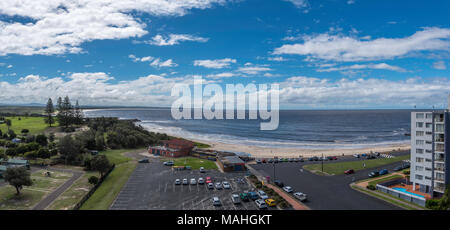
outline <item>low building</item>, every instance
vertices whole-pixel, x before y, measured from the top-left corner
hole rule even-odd
[[[245,163],[241,158],[235,155],[233,156],[222,156],[218,157],[218,164],[224,172],[243,171],[245,171],[246,170]]]
[[[179,139],[174,139],[170,140],[164,141],[162,145],[154,146],[150,146],[148,150],[149,153],[155,155],[167,157],[182,157],[189,156],[191,152],[194,147],[194,143],[190,141]]]

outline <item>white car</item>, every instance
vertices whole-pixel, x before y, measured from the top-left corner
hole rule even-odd
[[[261,190],[258,190],[257,193],[259,196],[263,201],[264,203],[264,199],[265,200],[269,198],[265,192]]]
[[[197,184],[196,179],[192,178],[190,181],[191,186],[192,185],[196,185]]]
[[[230,183],[226,181],[225,181],[221,184],[223,184],[223,188],[226,189],[230,189],[231,187]]]
[[[216,189],[222,189],[222,183],[220,182],[216,182],[215,185]]]
[[[183,185],[188,185],[188,181],[185,177],[185,179],[183,179]]]
[[[240,204],[241,202],[240,198],[238,194],[232,194],[231,198],[233,203],[236,204]]]
[[[180,179],[176,179],[175,181],[175,185],[180,185],[181,184],[181,180]]]
[[[199,178],[198,180],[198,184],[204,184],[204,179],[203,178]]]
[[[288,193],[292,193],[293,191],[292,187],[288,186],[284,186],[286,187],[283,187],[283,190]]]
[[[302,202],[307,200],[307,195],[303,193],[299,192],[297,192],[293,194],[295,198],[296,198],[301,201],[302,201]]]
[[[255,201],[255,202],[259,209],[267,209],[267,205],[265,201],[263,199],[259,199]]]
[[[212,201],[214,206],[221,206],[222,205],[220,199],[217,197],[213,197]]]
[[[212,183],[208,183],[207,186],[208,189],[214,189],[214,184]]]

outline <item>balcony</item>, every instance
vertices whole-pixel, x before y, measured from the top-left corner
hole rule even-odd
[[[445,192],[445,186],[436,186],[435,185],[434,190],[438,192],[443,192],[441,193]]]

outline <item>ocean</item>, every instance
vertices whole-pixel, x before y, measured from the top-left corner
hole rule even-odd
[[[85,110],[86,117],[118,117],[122,119],[139,119],[141,125],[151,131],[160,132],[189,139],[201,140],[233,144],[240,144],[264,147],[291,148],[324,149],[339,148],[343,149],[362,148],[395,144],[409,143],[410,137],[404,134],[410,133],[410,116],[411,110],[281,110],[278,130],[266,131],[259,130],[261,120],[172,120],[170,109],[160,108],[127,109],[107,109]]]

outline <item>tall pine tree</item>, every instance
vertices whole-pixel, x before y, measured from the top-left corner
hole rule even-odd
[[[75,122],[73,122],[77,125],[81,125],[83,122],[83,114],[81,108],[80,108],[78,100],[76,102],[75,109],[74,114],[75,112],[74,116]]]
[[[52,100],[53,99],[49,98],[46,107],[45,112],[47,115],[47,117],[45,119],[45,123],[49,124],[50,128],[55,122],[55,118],[54,120],[53,114],[55,111]]]

